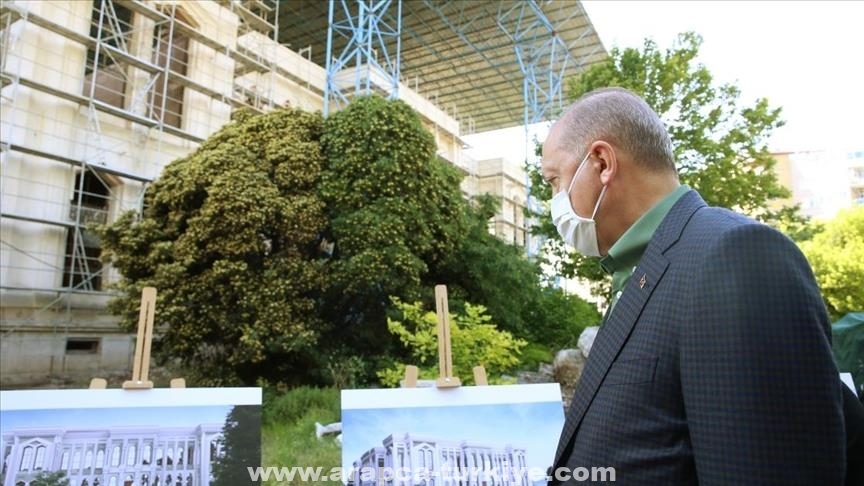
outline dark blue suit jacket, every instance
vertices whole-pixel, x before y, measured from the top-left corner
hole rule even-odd
[[[658,228],[612,313],[600,329],[567,414],[553,468],[585,468],[577,478],[584,479],[594,467],[615,467],[616,485],[842,485],[846,461],[842,390],[830,348],[830,323],[809,264],[793,242],[772,228],[723,209],[710,207],[692,190],[677,202]],[[591,484],[570,479],[571,484]]]

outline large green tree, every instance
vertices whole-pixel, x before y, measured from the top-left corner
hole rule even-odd
[[[859,206],[840,212],[835,218],[825,223],[823,228],[810,239],[799,244],[812,266],[823,295],[824,300],[833,320],[839,319],[847,313],[864,311],[864,207]]]
[[[391,295],[412,302],[433,290],[435,282],[428,282],[429,270],[451,254],[465,235],[466,203],[458,187],[463,176],[456,167],[437,158],[435,139],[423,126],[417,113],[401,100],[389,101],[375,95],[356,98],[344,109],[328,116],[322,144],[327,163],[320,185],[320,194],[326,203],[330,224],[328,236],[336,245],[328,268],[332,284],[327,292],[325,314],[335,327],[327,342],[341,345],[343,353],[365,353],[369,357],[379,355],[395,342],[386,331],[386,313]]]
[[[304,353],[316,343],[324,325],[316,314],[316,300],[326,283],[317,243],[326,225],[324,205],[315,192],[324,160],[319,145],[324,124],[321,115],[282,109],[256,117],[240,111],[235,119],[203,143],[196,151],[169,164],[145,193],[143,214],[127,213],[101,231],[103,254],[124,276],[118,287],[122,292],[110,307],[122,316],[122,324],[129,330],[136,324],[141,288],[151,285],[157,289],[156,318],[157,342],[154,346],[163,357],[179,359],[196,382],[216,384],[254,384],[257,378],[295,376],[302,367]]]
[[[593,89],[616,86],[627,88],[641,95],[661,117],[670,132],[681,181],[699,191],[709,204],[738,210],[771,224],[801,220],[794,208],[769,210],[769,201],[789,196],[788,190],[779,183],[774,170],[775,161],[768,150],[767,140],[774,129],[783,125],[779,108],[772,108],[766,98],[760,98],[750,105],[740,102],[740,90],[733,84],[717,85],[708,69],[697,60],[702,38],[693,33],[682,33],[670,49],[662,50],[652,40],[646,40],[641,50],[632,48],[621,49],[613,48],[607,61],[595,65],[569,81],[567,97],[573,101]],[[544,211],[536,215],[540,223],[533,230],[538,234],[548,236],[548,248],[561,275],[582,277],[595,282],[595,293],[606,296],[609,282],[594,259],[571,253],[563,246],[548,215],[548,205],[544,205]],[[537,163],[529,163],[532,196],[540,201],[550,201],[550,188],[543,182]]]
[[[434,269],[438,281],[447,282],[451,306],[459,312],[465,301],[485,305],[497,326],[520,337],[527,337],[532,323],[525,321],[523,314],[527,302],[533,301],[538,282],[539,268],[525,256],[524,248],[506,242],[488,231],[488,221],[495,216],[500,205],[492,195],[481,195],[474,198],[468,213],[468,226],[465,235],[451,254]]]

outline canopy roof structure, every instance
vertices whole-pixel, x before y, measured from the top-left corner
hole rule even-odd
[[[511,127],[551,119],[557,116],[563,104],[563,80],[581,72],[593,64],[606,60],[608,55],[580,2],[573,0],[544,1],[532,0],[382,0],[373,3],[386,5],[377,13],[383,25],[399,31],[398,42],[393,41],[379,53],[380,45],[372,49],[372,57],[395,57],[399,80],[406,86],[432,101],[460,123],[463,134]],[[363,13],[364,6],[373,2],[360,0],[323,2],[319,0],[287,0],[279,2],[277,22],[279,42],[307,55],[315,64],[327,65],[328,28],[331,24],[330,5],[334,8],[333,22],[337,22],[340,14],[349,17],[348,22],[355,31],[352,37],[331,36],[331,60],[364,33],[362,28],[373,4]]]

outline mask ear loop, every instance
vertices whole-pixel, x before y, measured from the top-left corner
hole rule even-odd
[[[595,205],[591,218],[591,220],[594,220],[600,204],[602,200],[606,190],[608,186],[604,185],[599,196],[596,204]]]
[[[573,174],[575,175],[571,178],[571,181],[567,191],[568,197],[570,193],[574,184],[575,184],[575,181],[590,155],[590,151],[583,159],[580,163],[581,164],[577,167],[577,171]]]

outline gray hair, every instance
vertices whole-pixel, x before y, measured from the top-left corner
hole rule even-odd
[[[666,128],[655,111],[637,94],[622,88],[601,88],[585,94],[566,110],[561,120],[565,126],[562,142],[565,149],[569,151],[584,153],[590,143],[602,139],[623,150],[631,156],[636,164],[647,169],[656,171],[669,170],[675,171],[675,162],[670,138]]]

